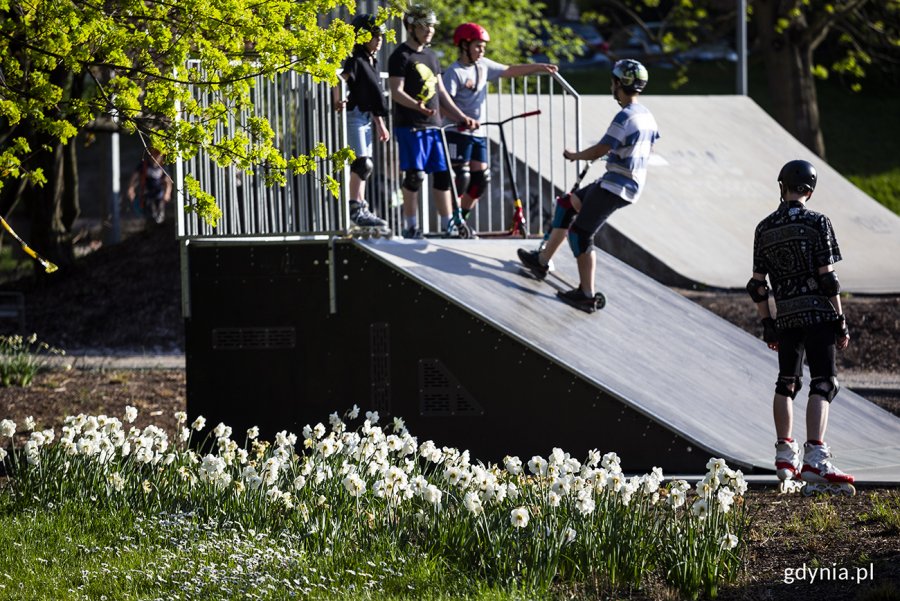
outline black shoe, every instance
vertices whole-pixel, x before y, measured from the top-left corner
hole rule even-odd
[[[537,278],[542,280],[545,279],[549,271],[549,265],[541,265],[539,258],[539,251],[530,251],[520,248],[517,252],[519,258],[522,264],[526,266]]]
[[[408,228],[401,231],[402,238],[409,239],[413,239],[418,240],[424,238],[423,234],[421,230],[417,228]]]
[[[565,302],[577,308],[590,313],[595,312],[598,308],[598,296],[586,296],[580,287],[564,292],[557,292],[558,297]]]

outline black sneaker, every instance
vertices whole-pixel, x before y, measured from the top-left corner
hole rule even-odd
[[[563,301],[577,308],[590,313],[595,312],[598,308],[598,300],[597,296],[586,296],[580,287],[565,292],[559,291],[556,295]]]
[[[384,227],[388,224],[385,220],[378,217],[369,210],[367,201],[360,201],[352,200],[349,202],[350,210],[350,218],[353,223],[360,227]]]
[[[537,278],[542,280],[545,279],[549,271],[549,265],[541,265],[539,258],[539,251],[530,251],[520,248],[517,252],[521,263],[527,267],[534,275]]]
[[[408,228],[401,231],[402,238],[409,239],[416,239],[416,240],[424,238],[423,234],[421,230],[417,228]]]

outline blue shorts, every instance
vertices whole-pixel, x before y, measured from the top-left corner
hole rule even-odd
[[[357,157],[372,157],[372,133],[373,125],[371,114],[367,112],[362,112],[357,107],[347,111],[347,144],[355,153]]]
[[[446,135],[448,143],[451,162],[455,164],[475,161],[483,163],[487,163],[487,138],[468,135],[453,131],[448,131]]]
[[[399,149],[399,166],[402,171],[423,171],[427,173],[434,173],[449,170],[445,155],[440,131],[436,129],[428,129],[415,131],[410,127],[394,127],[394,133]]]

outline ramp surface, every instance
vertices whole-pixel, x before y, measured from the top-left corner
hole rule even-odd
[[[848,292],[871,294],[898,294],[900,285],[900,218],[865,194],[802,145],[747,96],[646,96],[640,99],[655,115],[662,136],[652,158],[645,191],[636,204],[613,215],[608,225],[678,275],[698,284],[718,288],[743,288],[751,273],[753,234],[756,224],[778,207],[777,174],[785,161],[805,158],[818,168],[819,182],[809,207],[830,216],[844,259],[837,267],[843,287]],[[575,146],[573,131],[551,116],[574,113],[559,102],[560,106],[539,106],[546,113],[534,120],[521,120],[515,127],[537,129],[530,137],[522,133],[509,145],[520,160],[538,168],[557,190],[568,189],[574,179],[574,166],[562,159],[562,148]],[[582,96],[583,146],[594,144],[601,138],[619,107],[609,95]],[[495,102],[489,106],[499,117],[534,108],[525,101],[509,107]],[[600,177],[606,166],[598,161],[586,177],[586,182]],[[488,128],[489,134],[498,139],[496,128]]]
[[[723,457],[734,465],[771,470],[774,453],[774,430],[771,414],[771,401],[777,370],[776,356],[759,340],[603,252],[598,253],[598,287],[607,297],[607,308],[590,316],[557,300],[552,284],[531,279],[522,274],[516,254],[519,241],[456,240],[422,241],[378,240],[359,242],[362,248],[454,303],[475,314],[530,347],[564,365],[629,406],[696,444],[698,452]],[[833,403],[827,438],[836,455],[835,463],[864,482],[900,482],[900,420],[845,388]],[[563,249],[554,259],[558,276],[572,284],[578,281],[575,260]],[[796,437],[804,436],[805,398],[795,401]],[[555,399],[534,399],[552,406]]]

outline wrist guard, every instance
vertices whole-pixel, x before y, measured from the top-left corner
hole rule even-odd
[[[766,301],[768,299],[769,291],[766,280],[759,280],[752,278],[748,282],[746,288],[748,293],[753,301],[757,303]]]
[[[835,334],[838,340],[840,340],[849,337],[849,330],[845,315],[841,314],[835,323]]]
[[[775,321],[772,317],[762,318],[761,323],[763,327],[763,340],[767,343],[773,343],[778,342],[778,331],[775,324]]]

